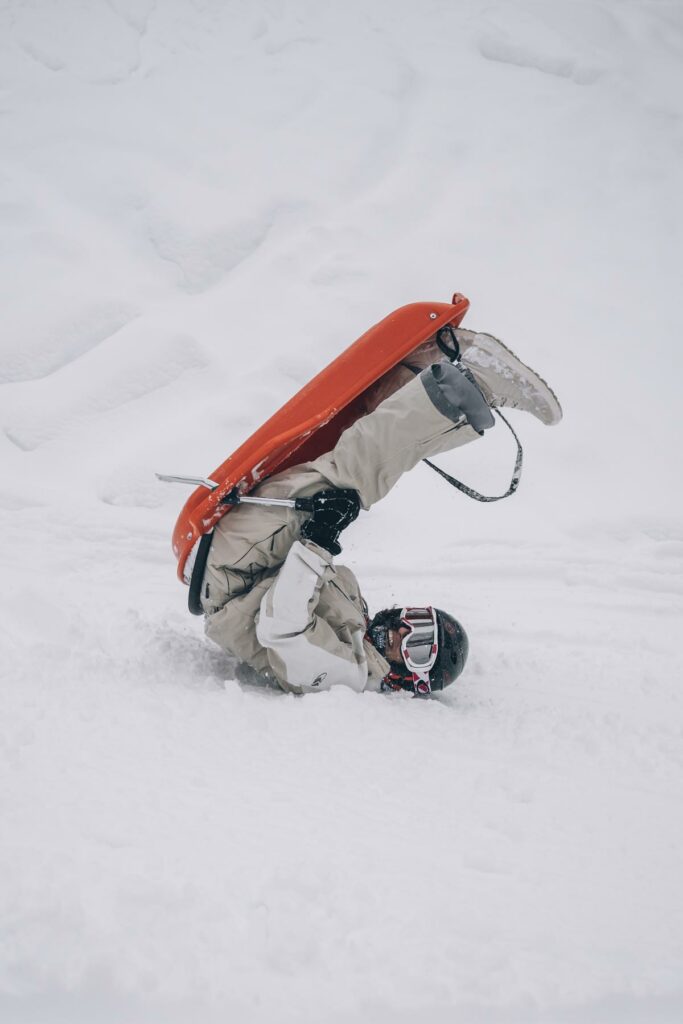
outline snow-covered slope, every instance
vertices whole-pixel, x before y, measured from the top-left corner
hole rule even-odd
[[[2,690],[0,716],[0,1016],[3,1021],[491,1021],[679,1021],[683,1015],[683,911],[680,898],[683,709],[679,636],[683,606],[679,407],[683,12],[675,2],[299,0],[7,0],[0,11],[0,467]],[[457,288],[473,301],[466,325],[499,335],[552,382],[565,406],[565,421],[552,431],[516,415],[528,455],[525,478],[515,499],[488,507],[466,501],[422,468],[348,531],[344,554],[372,604],[430,601],[458,612],[471,634],[472,660],[459,684],[433,702],[338,691],[298,700],[235,679],[236,667],[205,641],[176,576],[169,535],[186,492],[156,483],[154,470],[205,474],[339,350],[395,306],[421,299],[447,300]],[[499,431],[440,463],[480,489],[501,487],[513,463],[509,436]]]

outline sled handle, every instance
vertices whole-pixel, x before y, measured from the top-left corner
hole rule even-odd
[[[251,504],[265,506],[290,508],[300,511],[313,512],[313,503],[312,499],[306,498],[275,498],[244,496],[240,495],[235,487],[219,502],[223,505],[235,506],[242,504]]]
[[[311,499],[303,498],[282,498],[284,499],[244,496],[239,494],[235,486],[231,491],[220,500],[219,505],[235,506],[241,504],[251,504],[264,506],[292,508],[298,511],[313,512],[313,503]],[[156,478],[163,482],[180,483],[205,487],[212,492],[218,488],[219,484],[210,478],[155,473]]]

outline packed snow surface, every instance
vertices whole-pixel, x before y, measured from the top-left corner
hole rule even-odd
[[[338,0],[5,0],[0,10],[0,459],[2,690],[0,716],[0,1020],[13,1022],[426,1022],[671,1022],[683,1020],[683,778],[680,272],[683,150],[683,7],[653,0]],[[276,408],[372,323],[405,302],[448,299],[457,289],[473,302],[464,325],[498,335],[551,382],[566,408],[563,424],[549,430],[522,413],[511,414],[527,448],[520,493],[500,505],[475,505],[420,467],[346,533],[343,559],[358,575],[370,605],[431,602],[457,613],[470,633],[472,658],[460,682],[434,701],[339,691],[299,699],[259,687],[205,639],[176,577],[169,536],[187,490],[156,482],[153,471],[206,475]],[[479,490],[505,489],[515,452],[504,428],[438,462]]]

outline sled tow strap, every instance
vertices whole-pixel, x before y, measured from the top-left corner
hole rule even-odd
[[[493,412],[504,422],[514,437],[517,447],[517,451],[513,473],[510,485],[505,493],[497,496],[485,496],[454,478],[428,459],[423,460],[426,464],[453,486],[466,495],[481,502],[495,502],[511,496],[517,490],[521,477],[523,461],[523,449],[518,437],[508,420],[498,409],[494,407]]]

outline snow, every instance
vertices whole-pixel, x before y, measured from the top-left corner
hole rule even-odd
[[[683,908],[680,892],[683,707],[679,632],[683,607],[679,397],[683,12],[677,2],[551,0],[314,3],[310,0],[59,0],[8,0],[0,11],[0,245],[3,328],[0,346],[1,707],[0,734],[0,1018],[5,1022],[305,1022],[676,1022],[683,1017]],[[156,481],[154,471],[207,476],[266,417],[371,324],[404,302],[447,299],[458,289],[473,301],[463,326],[496,333],[546,378],[564,403],[565,421],[553,430],[512,412],[527,460],[519,494],[495,506],[475,505],[420,467],[345,534],[344,554],[373,609],[395,601],[432,602],[458,613],[471,635],[471,663],[460,682],[433,702],[338,690],[301,699],[264,690],[205,640],[176,576],[169,536],[187,490]],[[515,447],[504,429],[437,462],[484,493],[507,486]]]

